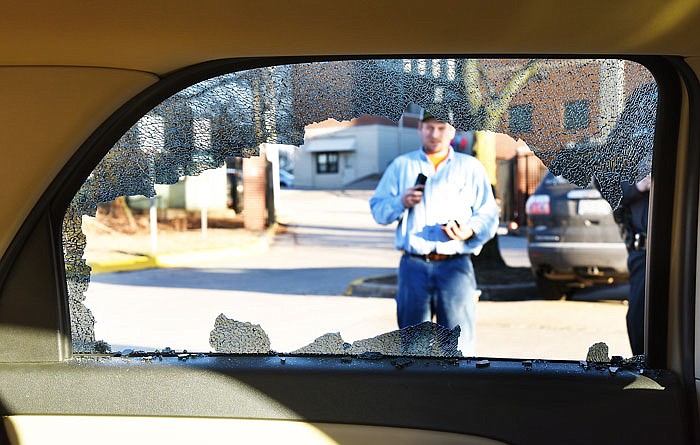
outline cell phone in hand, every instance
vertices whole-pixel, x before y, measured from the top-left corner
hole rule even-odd
[[[424,189],[425,183],[426,185],[427,178],[424,174],[420,173],[419,173],[416,179],[416,181],[414,187],[422,189]]]

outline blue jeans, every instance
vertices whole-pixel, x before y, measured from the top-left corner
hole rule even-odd
[[[399,268],[398,281],[397,311],[399,327],[403,328],[431,320],[435,315],[437,323],[449,329],[460,326],[461,330],[459,347],[463,355],[474,355],[474,345],[476,300],[476,282],[470,255],[465,255],[438,262],[428,262],[420,258],[404,254],[401,259]]]

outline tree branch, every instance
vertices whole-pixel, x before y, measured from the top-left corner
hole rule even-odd
[[[466,96],[470,107],[470,112],[473,116],[479,111],[482,106],[484,101],[480,86],[481,76],[477,64],[477,60],[473,59],[469,59],[464,62],[463,79]]]
[[[487,106],[487,118],[484,127],[485,130],[495,130],[503,114],[510,104],[515,95],[524,87],[526,83],[538,73],[539,69],[539,64],[537,59],[530,59],[527,64],[517,71],[514,75],[509,78],[500,95],[490,106]]]

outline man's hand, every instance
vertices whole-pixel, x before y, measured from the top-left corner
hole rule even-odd
[[[407,189],[402,196],[401,201],[404,207],[409,209],[413,207],[421,201],[423,196],[423,186],[415,186]]]
[[[461,227],[456,221],[452,220],[445,224],[442,228],[448,237],[454,240],[458,240],[465,241],[472,237],[474,234],[473,230],[469,227]]]
[[[650,190],[651,182],[651,177],[649,173],[647,176],[646,176],[638,182],[636,184],[636,188],[641,192],[646,192]]]

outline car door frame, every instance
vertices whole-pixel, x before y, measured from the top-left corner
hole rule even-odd
[[[698,212],[698,179],[700,144],[697,130],[687,123],[696,118],[699,94],[696,76],[679,57],[623,57],[647,65],[659,83],[659,115],[656,126],[650,235],[647,313],[647,364],[653,380],[663,383],[665,391],[642,389],[626,393],[623,389],[640,380],[640,374],[631,370],[613,373],[609,368],[584,367],[572,362],[536,361],[529,368],[520,360],[491,360],[488,369],[479,368],[470,360],[454,362],[431,358],[417,359],[407,369],[397,369],[389,357],[369,362],[355,359],[350,367],[338,357],[287,357],[283,367],[278,357],[212,357],[180,363],[171,357],[164,357],[165,366],[148,368],[139,358],[105,358],[93,361],[71,355],[61,228],[67,206],[91,170],[122,135],[146,112],[174,93],[201,80],[234,71],[281,64],[354,58],[350,57],[310,57],[252,58],[215,61],[184,68],[166,77],[125,104],[91,135],[47,188],[0,261],[0,324],[15,327],[1,331],[0,342],[9,345],[0,357],[0,409],[3,416],[44,413],[94,415],[203,416],[258,418],[262,412],[267,418],[407,427],[475,434],[516,443],[538,443],[544,439],[565,438],[574,431],[579,439],[596,439],[596,435],[584,428],[587,418],[602,422],[609,435],[602,443],[629,438],[614,422],[640,424],[638,440],[648,441],[656,437],[651,426],[668,435],[671,428],[679,441],[691,443],[699,436],[697,401],[695,390],[695,278]],[[152,392],[153,384],[169,379],[188,389],[186,398],[174,397],[169,403],[145,401],[129,388]],[[70,400],[74,379],[97,394],[99,388],[116,381],[129,397],[102,397],[103,404],[95,404],[96,399]],[[210,374],[227,377],[219,395],[214,406],[226,408],[208,410],[195,383]],[[357,405],[319,403],[319,378],[335,400],[351,400]],[[32,394],[45,394],[41,405],[27,400],[18,388],[37,385]],[[227,399],[236,400],[253,388],[255,395],[243,400],[256,408],[245,409],[225,403]],[[264,403],[267,396],[294,410],[296,417]],[[502,431],[502,419],[517,420],[518,430]],[[649,410],[648,415],[624,411],[628,403]],[[609,409],[591,417],[590,410],[602,400]],[[423,406],[439,407],[427,417],[419,415]],[[545,393],[550,406],[532,402]],[[559,388],[567,397],[557,398],[548,389]],[[408,416],[400,407],[415,406],[417,411]],[[363,415],[357,407],[377,406]],[[549,430],[542,436],[545,416]],[[658,407],[665,408],[659,421]],[[454,392],[465,396],[455,401]],[[43,311],[32,310],[39,304]]]

